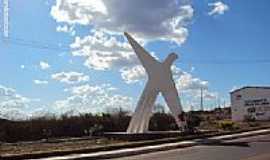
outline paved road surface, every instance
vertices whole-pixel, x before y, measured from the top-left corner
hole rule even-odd
[[[264,135],[262,136],[258,136],[230,141],[221,142],[211,141],[206,140],[202,142],[203,145],[183,149],[179,149],[152,153],[134,156],[122,158],[114,159],[111,160],[270,160],[270,135]]]

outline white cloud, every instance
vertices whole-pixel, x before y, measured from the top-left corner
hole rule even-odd
[[[59,25],[58,27],[57,25],[56,31],[59,32],[70,33],[70,35],[74,36],[76,33],[76,31],[75,31],[73,26],[63,25],[64,26]]]
[[[25,111],[29,106],[32,101],[32,100],[17,93],[15,89],[10,88],[0,85],[0,116],[1,118],[12,119],[22,119],[27,117],[27,113]]]
[[[0,118],[2,118],[10,120],[24,120],[30,117],[30,116],[31,115],[26,112],[20,109],[16,108],[1,108],[0,114]]]
[[[73,50],[72,55],[77,56],[82,56],[86,58],[86,60],[84,64],[89,68],[91,68],[97,70],[106,70],[114,68],[120,68],[124,66],[128,66],[138,64],[138,61],[136,56],[132,51],[128,43],[126,42],[122,42],[118,41],[115,37],[110,36],[102,31],[100,31],[92,30],[91,35],[87,36],[83,38],[77,37],[76,36],[75,41],[72,45],[71,43],[71,47]]]
[[[103,1],[99,0],[94,1],[76,0],[71,1],[63,0],[56,0],[56,5],[51,8],[51,14],[55,19],[58,22],[66,22],[70,24],[78,24],[87,25],[89,24],[97,18],[100,18],[106,15],[107,15],[107,9]]]
[[[209,84],[208,85],[208,81],[204,81],[198,78],[193,77],[192,74],[183,71],[179,68],[174,65],[173,65],[171,69],[174,77],[177,88],[181,91],[193,90],[197,90],[203,88],[203,89],[207,89]],[[135,65],[137,66],[123,68],[120,70],[122,79],[127,83],[129,84],[131,83],[135,83],[140,82],[146,79],[147,77],[146,73],[144,69],[141,65]]]
[[[204,91],[204,98],[207,100],[212,100],[216,99],[217,95],[217,93],[212,92],[208,91],[209,86],[209,82],[207,81],[202,80],[193,76],[189,73],[183,71],[179,68],[173,65],[171,69],[172,71],[175,82],[177,89],[179,92],[184,94],[190,98],[187,98],[191,101],[197,101],[197,100],[200,96],[200,90],[203,89]],[[120,70],[122,78],[127,84],[141,82],[147,78],[147,76],[142,66],[141,65],[137,65],[137,66],[130,68],[124,68]]]
[[[63,25],[65,26],[57,26],[56,31],[59,32],[69,32],[69,29],[67,25]]]
[[[187,103],[187,100],[189,104],[192,102],[196,102],[200,99],[201,93],[201,89],[203,89],[204,97],[207,100],[215,100],[217,96],[217,93],[208,90],[209,88],[209,82],[193,76],[193,75],[187,72],[182,71],[181,69],[175,66],[173,66],[172,71],[173,73],[176,86],[177,89],[182,96],[186,97],[186,98],[181,100],[186,101],[183,103]]]
[[[39,64],[41,69],[44,70],[45,70],[51,67],[48,63],[44,61],[40,61],[40,63]]]
[[[132,98],[122,95],[115,93],[114,94],[115,88],[108,84],[105,84],[96,86],[92,86],[88,84],[84,85],[78,86],[65,90],[70,92],[70,96],[63,100],[56,101],[54,107],[55,105],[55,109],[62,112],[66,112],[71,110],[75,110],[80,113],[84,113],[89,112],[94,113],[98,113],[106,111],[106,110],[114,108],[117,109],[120,107],[125,109],[128,110],[132,109],[133,104],[132,103]]]
[[[225,13],[225,12],[229,10],[229,6],[220,1],[218,1],[216,2],[207,4],[212,7],[213,7],[211,11],[207,13],[210,15],[221,15]]]
[[[207,90],[206,90],[202,93],[205,93],[203,95],[206,100],[216,100],[218,96],[218,93],[214,92],[210,92]]]
[[[173,41],[178,44],[184,43],[188,35],[188,30],[186,26],[193,16],[193,9],[188,0],[176,0],[172,1],[166,0],[151,0],[147,1],[143,0],[127,0],[123,1],[119,0],[97,0],[93,1],[77,0],[72,1],[62,0],[57,0],[55,5],[51,9],[51,16],[58,22],[63,22],[72,25],[76,24],[93,26],[95,28],[103,29],[113,33],[121,33],[125,31],[134,33],[140,37],[146,39],[157,39],[169,41]]]
[[[146,79],[147,76],[144,69],[141,65],[136,65],[136,66],[129,68],[123,68],[120,70],[122,79],[127,83],[129,84],[131,83],[135,83],[140,81],[144,79]]]
[[[16,93],[16,90],[0,85],[0,102],[4,103],[4,102],[6,103],[7,101],[5,100],[11,100],[11,99],[16,101],[17,102],[23,102],[23,103],[25,102],[26,103],[30,101],[31,100],[27,98],[20,95]]]
[[[89,76],[82,74],[84,73],[74,72],[59,72],[61,73],[56,73],[51,75],[52,79],[65,83],[72,84],[83,82],[85,82],[89,81]]]
[[[190,74],[186,72],[184,72],[177,78],[176,78],[175,82],[177,87],[180,91],[191,90],[195,90],[203,88],[203,89],[207,89],[208,87],[208,81],[204,81],[198,78],[195,78]]]
[[[209,90],[209,82],[193,76],[193,75],[187,72],[182,71],[178,68],[176,66],[176,68],[178,71],[179,69],[178,74],[174,73],[174,77],[176,86],[178,91],[180,95],[181,102],[183,105],[183,107],[186,111],[188,108],[186,107],[191,105],[194,106],[199,106],[201,95],[201,89],[203,89],[203,94],[204,100],[208,101],[206,103],[212,102],[216,100],[218,95],[218,93],[214,92]],[[205,105],[208,106],[209,104]]]
[[[38,85],[47,84],[48,84],[48,81],[42,80],[33,80],[34,83]]]
[[[198,88],[199,89],[187,90],[183,93],[187,95],[190,96],[190,100],[193,102],[200,102],[201,94],[201,90]],[[218,96],[218,93],[217,92],[213,92],[206,89],[203,89],[203,96],[204,100],[216,100]]]

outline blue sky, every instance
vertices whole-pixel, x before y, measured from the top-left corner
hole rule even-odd
[[[270,23],[269,8],[270,2],[266,0],[255,1],[251,0],[229,0],[215,1],[209,0],[195,1],[165,1],[157,0],[153,5],[152,1],[126,1],[122,3],[118,0],[109,1],[105,0],[92,1],[44,0],[21,1],[9,0],[9,37],[4,41],[3,33],[1,33],[0,52],[0,104],[2,115],[10,114],[19,115],[38,115],[46,112],[61,113],[72,110],[79,112],[98,112],[107,111],[113,108],[123,107],[129,110],[133,110],[137,100],[144,87],[146,76],[136,57],[123,36],[123,31],[130,32],[152,53],[162,61],[170,52],[176,52],[180,57],[175,63],[174,75],[176,83],[184,109],[188,110],[192,104],[196,110],[199,106],[199,88],[205,88],[205,108],[214,108],[218,98],[229,103],[229,90],[247,85],[269,85],[269,75],[267,71],[270,66],[269,59]],[[4,23],[3,3],[1,0],[1,29]],[[163,103],[162,97],[157,101]]]

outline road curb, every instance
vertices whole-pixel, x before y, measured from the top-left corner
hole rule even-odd
[[[133,148],[122,149],[118,150],[108,151],[103,151],[94,153],[84,154],[77,154],[58,157],[42,158],[38,160],[83,160],[85,159],[90,160],[94,160],[110,158],[118,158],[128,156],[143,154],[159,151],[171,150],[174,149],[179,148],[183,148],[195,146],[200,144],[198,140],[202,140],[203,138],[199,139],[195,139],[191,141],[185,141],[172,143],[168,143],[159,145],[148,146]],[[224,140],[229,140],[247,137],[253,136],[260,135],[270,134],[270,129],[264,129],[262,130],[252,131],[240,133],[229,135],[218,136],[210,137],[207,139]]]
[[[215,139],[214,138],[221,140],[230,140],[239,138],[243,138],[253,136],[259,135],[270,134],[270,129],[264,129],[260,130],[250,131],[247,132],[239,133],[228,135],[226,135],[216,136],[211,139]]]
[[[184,141],[186,142],[171,143],[160,145],[150,146],[140,147],[138,148],[124,149],[113,151],[108,151],[95,153],[85,154],[80,154],[58,157],[45,158],[37,159],[32,159],[35,160],[94,160],[110,158],[118,158],[128,156],[136,155],[154,152],[159,151],[171,150],[172,149],[190,147],[194,146],[199,142],[188,141]]]

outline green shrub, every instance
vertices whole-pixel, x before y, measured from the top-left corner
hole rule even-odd
[[[254,119],[256,118],[250,115],[245,115],[244,117],[244,121],[247,122],[255,122],[256,119]]]
[[[248,122],[249,127],[257,127],[261,125],[257,122]]]
[[[239,128],[239,127],[236,123],[232,121],[227,120],[225,121],[221,121],[218,123],[218,127],[223,130],[234,130]]]

